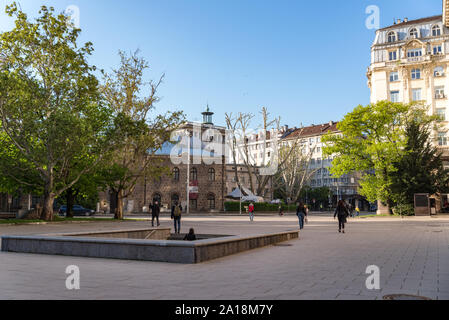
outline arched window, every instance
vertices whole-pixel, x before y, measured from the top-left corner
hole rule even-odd
[[[197,179],[198,175],[198,172],[196,168],[192,168],[190,171],[190,179],[191,181],[195,181],[199,179]]]
[[[441,28],[437,25],[436,25],[432,27],[432,36],[440,36],[441,34]]]
[[[211,168],[208,171],[208,180],[212,182],[215,181],[215,169]]]
[[[410,38],[418,38],[419,36],[418,29],[414,28],[412,28],[409,33]]]
[[[215,195],[213,193],[209,193],[207,197],[207,199],[209,207],[210,210],[214,210],[216,208],[215,205]]]
[[[389,32],[387,36],[388,40],[389,43],[394,42],[398,41],[397,40],[396,37],[396,33],[394,31],[390,31],[392,32]]]
[[[179,168],[175,167],[173,170],[173,177],[174,181],[179,181],[180,179],[180,172]]]
[[[440,77],[444,75],[444,68],[441,66],[439,66],[435,68],[434,71],[434,76],[436,77]]]

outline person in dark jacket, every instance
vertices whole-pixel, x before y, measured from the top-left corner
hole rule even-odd
[[[345,223],[347,222],[347,218],[349,214],[348,210],[343,200],[340,200],[338,203],[337,207],[334,214],[334,220],[338,215],[339,227],[339,231],[341,234],[341,232],[345,233]]]
[[[153,205],[151,206],[152,212],[152,225],[154,228],[154,220],[156,219],[157,221],[157,225],[159,228],[160,224],[159,220],[160,210],[160,206],[158,202],[159,201],[155,201]]]
[[[297,216],[298,216],[300,229],[301,231],[304,227],[304,221],[307,216],[307,212],[305,207],[303,203],[301,202],[299,203],[298,203],[296,211]]]
[[[176,204],[172,206],[171,213],[171,219],[175,220],[174,221],[174,225],[175,233],[178,234],[180,233],[181,225],[182,208],[181,204],[175,203]]]
[[[190,228],[189,232],[184,238],[185,241],[193,241],[197,240],[195,233],[193,228]]]

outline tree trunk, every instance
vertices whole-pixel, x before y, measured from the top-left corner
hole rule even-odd
[[[66,202],[67,208],[66,217],[69,218],[73,218],[73,207],[75,198],[72,187],[66,190]]]
[[[123,190],[120,190],[117,194],[116,192],[117,200],[117,207],[115,213],[115,219],[122,220],[123,220]]]
[[[55,197],[53,193],[49,192],[48,193],[46,192],[44,196],[44,203],[42,212],[41,219],[47,221],[52,221],[53,219],[53,206]]]

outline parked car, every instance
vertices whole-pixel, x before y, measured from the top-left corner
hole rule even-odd
[[[80,205],[73,205],[72,209],[73,215],[74,216],[92,216],[95,212],[94,210],[88,209],[85,208]],[[67,213],[67,207],[66,205],[62,205],[59,210],[59,215],[61,215],[65,216]]]

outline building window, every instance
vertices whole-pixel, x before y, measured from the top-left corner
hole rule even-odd
[[[442,86],[438,87],[435,87],[435,99],[441,99],[445,98],[444,89],[444,87]]]
[[[180,172],[179,167],[178,169],[177,167],[173,169],[173,177],[174,181],[179,181],[180,179]]]
[[[398,101],[399,103],[399,91],[392,91],[390,92],[390,96],[391,102],[397,103]]]
[[[319,152],[317,153],[321,152],[321,148],[319,147],[317,147],[317,151],[315,152]]]
[[[317,158],[317,164],[320,165],[321,165],[321,158]]]
[[[410,37],[411,38],[415,39],[418,38],[419,34],[417,29],[416,28],[412,28],[409,33]]]
[[[195,210],[197,209],[197,199],[190,199],[190,209]]]
[[[438,55],[442,54],[442,45],[436,45],[438,46],[434,46],[433,49],[433,53],[434,55]]]
[[[444,75],[444,68],[440,66],[438,68],[437,66],[434,70],[434,76],[436,77],[440,77]]]
[[[417,80],[421,79],[421,71],[418,67],[417,69],[412,69],[411,73],[411,77],[413,80]]]
[[[408,49],[407,56],[409,58],[414,58],[422,56],[422,49],[410,49],[409,51]]]
[[[210,194],[209,193],[207,197],[209,208],[210,210],[214,210],[216,208],[215,201],[215,195],[211,193]]]
[[[433,26],[432,29],[432,36],[440,36],[441,34],[441,29],[440,27],[436,25],[437,26]]]
[[[197,180],[198,174],[198,172],[196,168],[192,168],[190,171],[190,180],[193,181],[197,181],[198,179]]]
[[[317,179],[317,186],[321,186],[322,180],[321,179]]]
[[[393,61],[397,60],[397,51],[390,51],[389,54],[389,61]]]
[[[445,121],[446,115],[445,117],[446,113],[446,109],[444,108],[438,108],[437,110],[436,108],[436,113],[439,118],[441,121]]]
[[[208,171],[208,177],[209,181],[213,182],[214,180],[215,182],[215,169],[211,168]]]
[[[422,100],[421,95],[421,89],[413,89],[412,92],[412,101],[420,101]]]
[[[390,82],[400,81],[399,80],[399,74],[396,70],[396,72],[391,72],[390,75]]]
[[[392,32],[389,32],[387,36],[388,40],[389,43],[398,41],[396,39],[396,33],[394,31],[390,31]]]
[[[441,146],[446,146],[447,144],[447,136],[446,132],[439,132],[438,135],[438,145]]]

